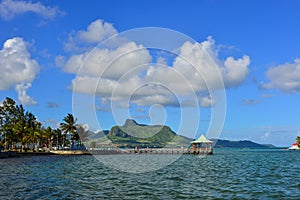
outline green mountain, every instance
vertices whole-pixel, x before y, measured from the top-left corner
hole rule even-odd
[[[105,135],[108,141],[111,141],[111,143],[119,147],[126,147],[131,148],[138,147],[143,148],[147,147],[151,148],[170,147],[179,147],[183,146],[186,147],[190,144],[191,139],[178,135],[168,126],[156,125],[147,125],[139,124],[135,121],[128,118],[123,126],[116,126],[112,127],[110,131]]]
[[[108,130],[101,131],[97,133],[90,134],[88,138],[90,144],[94,143],[96,147],[106,146],[113,145],[119,147],[133,148],[135,147],[146,148],[144,147],[154,148],[171,147],[169,148],[182,147],[187,148],[192,140],[193,139],[176,134],[170,127],[161,125],[149,125],[139,124],[134,120],[128,118],[123,126],[115,126]],[[272,145],[267,145],[255,143],[251,141],[246,140],[240,141],[233,141],[218,139],[211,139],[214,143],[214,148],[276,148]]]

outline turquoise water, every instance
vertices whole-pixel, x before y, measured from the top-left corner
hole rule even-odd
[[[272,150],[251,150],[215,149],[214,155],[204,156],[184,155],[171,164],[158,170],[141,173],[129,173],[113,169],[100,162],[92,156],[43,156],[3,159],[0,160],[0,199],[125,199],[300,199],[300,151]],[[132,161],[138,160],[148,159],[154,156],[159,160],[165,160],[167,155],[131,155],[126,158]]]

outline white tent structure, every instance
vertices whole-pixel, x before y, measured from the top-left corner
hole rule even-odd
[[[192,153],[195,154],[212,154],[213,150],[212,144],[213,146],[213,141],[208,140],[204,135],[202,135],[196,140],[191,142],[192,146]]]

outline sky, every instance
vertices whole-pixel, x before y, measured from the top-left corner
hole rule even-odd
[[[66,114],[73,113],[79,123],[87,124],[92,131],[107,129],[115,125],[122,125],[127,118],[135,119],[138,123],[149,124],[165,124],[180,134],[193,138],[205,133],[208,137],[236,140],[250,140],[260,143],[289,147],[300,134],[300,59],[300,2],[296,0],[235,1],[231,0],[169,1],[147,1],[95,0],[70,2],[66,0],[25,1],[9,0],[1,0],[0,8],[0,102],[9,96],[35,115],[44,125],[56,128]]]

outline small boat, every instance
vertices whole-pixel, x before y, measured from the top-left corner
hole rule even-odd
[[[299,145],[298,147],[298,143],[294,143],[295,144],[291,144],[293,145],[287,149],[289,150],[300,150]]]

